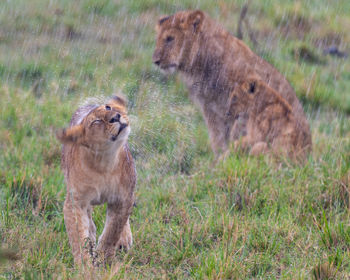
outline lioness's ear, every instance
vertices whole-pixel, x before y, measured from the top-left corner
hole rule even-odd
[[[82,138],[84,131],[84,129],[82,125],[75,125],[77,126],[72,126],[72,127],[60,130],[56,133],[56,136],[59,141],[64,144],[71,143],[78,143],[81,138]]]
[[[200,31],[201,28],[203,23],[204,17],[205,16],[203,12],[199,10],[197,10],[189,14],[187,21],[188,25],[192,26],[193,30],[195,33],[199,31]]]
[[[127,106],[127,101],[125,97],[120,95],[115,95],[113,96],[112,97],[112,98],[110,102],[115,105],[117,105],[125,107]]]

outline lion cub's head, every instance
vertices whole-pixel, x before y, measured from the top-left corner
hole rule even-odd
[[[231,117],[236,118],[242,113],[247,113],[249,114],[254,111],[256,114],[262,110],[272,103],[277,103],[282,106],[285,110],[289,112],[292,110],[289,104],[274,90],[263,81],[255,77],[248,77],[246,80],[240,83],[236,83],[234,89],[230,94],[227,105],[228,105],[226,115]]]
[[[70,127],[62,130],[57,133],[57,138],[64,144],[76,144],[99,150],[107,149],[116,144],[119,146],[126,141],[130,132],[129,122],[126,109],[126,101],[120,97],[114,95],[108,103],[95,108],[86,115],[79,124]]]
[[[163,70],[166,72],[171,73],[177,70],[184,62],[188,57],[188,55],[197,36],[200,33],[205,15],[202,11],[196,10],[198,11],[182,11],[170,16],[165,16],[160,18],[156,26],[157,37],[156,46],[153,56],[153,62]]]
[[[254,79],[250,79],[242,83],[235,83],[234,90],[230,94],[228,101],[227,116],[231,116],[235,118],[239,116],[239,114],[244,113],[244,112],[249,113],[250,110],[253,104],[257,99],[257,95],[256,93],[259,89],[258,81]]]

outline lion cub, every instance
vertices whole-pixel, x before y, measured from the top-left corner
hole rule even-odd
[[[309,136],[300,126],[294,115],[291,107],[275,90],[270,87],[263,81],[255,77],[248,77],[244,82],[237,84],[229,96],[228,105],[227,116],[234,119],[243,113],[247,113],[249,116],[247,123],[247,135],[234,142],[235,147],[239,146],[243,149],[250,149],[250,153],[254,155],[270,151],[276,155],[285,155],[297,161],[301,161],[305,160],[311,149],[311,142]]]
[[[58,132],[57,137],[63,144],[61,165],[63,170],[67,187],[67,193],[64,205],[64,218],[68,236],[73,253],[75,264],[87,263],[97,265],[97,258],[110,261],[117,247],[122,246],[129,250],[132,243],[132,237],[129,220],[134,201],[134,190],[136,182],[136,173],[133,159],[128,147],[127,141],[130,130],[126,109],[126,103],[122,98],[115,96],[104,105],[88,105],[80,108],[74,113],[69,127]],[[96,236],[96,228],[92,219],[93,206],[107,203],[107,215],[104,230],[99,238],[97,248],[95,248]]]

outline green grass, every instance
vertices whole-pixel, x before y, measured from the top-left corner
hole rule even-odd
[[[314,146],[313,152],[305,166],[294,166],[287,162],[279,164],[266,158],[255,158],[236,153],[214,167],[206,127],[199,112],[188,99],[186,88],[177,76],[165,78],[153,65],[151,59],[155,41],[154,26],[159,16],[190,8],[202,8],[234,33],[243,1],[125,1],[89,0],[85,1],[45,0],[2,1],[0,8],[0,279],[78,279],[89,276],[87,272],[75,270],[65,229],[62,210],[65,193],[63,175],[60,169],[60,145],[55,138],[56,129],[66,126],[74,110],[88,97],[122,92],[128,97],[132,128],[130,144],[136,162],[138,175],[137,204],[131,217],[134,245],[128,253],[118,252],[116,266],[96,271],[92,278],[101,279],[311,279],[345,279],[350,278],[350,69],[350,60],[322,55],[323,48],[333,43],[350,53],[350,2],[346,0],[330,2],[325,0],[295,1],[252,1],[248,15],[259,44],[255,47],[245,32],[244,39],[254,50],[276,66],[291,82],[303,104],[311,126]],[[102,231],[106,207],[100,206],[93,212],[98,234]],[[294,53],[303,46],[323,62],[306,61]],[[7,256],[13,257],[14,251],[19,260],[5,261]]]

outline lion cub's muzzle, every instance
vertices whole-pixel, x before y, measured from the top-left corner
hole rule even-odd
[[[161,55],[159,51],[157,50],[155,50],[152,57],[152,60],[155,65],[160,66],[161,60]]]
[[[109,123],[111,123],[120,122],[120,120],[121,116],[118,112],[115,116],[110,119]]]
[[[122,122],[122,118],[120,114],[118,112],[116,115],[112,116],[112,117],[109,121],[109,123],[119,123],[119,127],[118,132],[114,135],[112,136],[111,140],[113,141],[117,140],[117,139],[120,134],[128,125],[127,123]]]
[[[121,123],[120,126],[118,133],[118,136],[120,134],[122,130],[128,126],[126,123]]]

